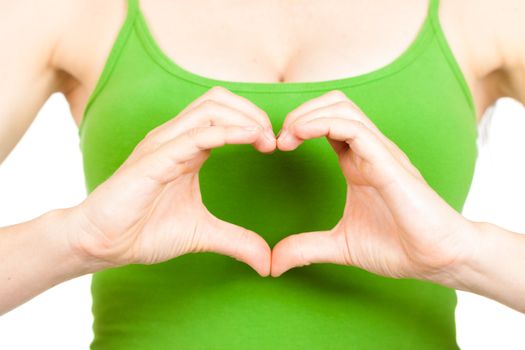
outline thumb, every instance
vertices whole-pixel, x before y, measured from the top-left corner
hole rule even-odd
[[[251,267],[262,276],[267,276],[270,274],[271,250],[268,244],[261,236],[254,232],[243,227],[217,219],[216,218],[211,230],[206,230],[201,241],[202,247],[201,251],[215,252],[221,254],[229,256],[245,263]]]
[[[345,259],[341,247],[335,236],[329,231],[314,231],[287,236],[276,244],[272,251],[271,275],[276,278],[291,268],[312,264],[310,263],[333,263],[344,264]]]

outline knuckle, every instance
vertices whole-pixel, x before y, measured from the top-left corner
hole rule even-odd
[[[353,104],[349,101],[347,100],[343,100],[334,104],[335,108],[343,112],[353,112],[354,110]]]
[[[362,112],[358,105],[345,94],[339,90],[333,90],[335,95],[341,99],[341,101],[337,103],[340,104],[346,108],[348,108],[354,111]]]
[[[200,118],[203,122],[206,121],[206,125],[213,125],[217,117],[223,114],[222,112],[224,108],[224,105],[216,101],[212,100],[205,100],[199,107],[199,111],[201,114]]]
[[[145,142],[155,138],[157,134],[157,128],[155,128],[150,130],[149,130],[144,137],[142,141],[146,141]]]
[[[159,147],[161,144],[157,137],[156,137],[155,133],[150,131],[137,145],[135,148],[135,152],[146,153],[148,153],[153,150]]]
[[[194,128],[187,129],[189,130],[185,133],[186,137],[187,137],[191,139],[197,139],[203,132],[203,128],[201,127],[194,127]]]
[[[212,87],[207,91],[207,95],[214,96],[220,96],[229,93],[229,90],[221,86],[217,85],[216,85]]]
[[[346,100],[348,104],[356,110],[359,111],[361,111],[359,107],[352,99],[348,98]]]
[[[146,147],[146,139],[142,139],[136,144],[133,150],[132,154],[137,154],[138,152],[142,152]]]
[[[327,93],[328,94],[331,96],[332,96],[343,99],[347,99],[347,97],[345,93],[340,90],[336,89],[334,90],[332,90]]]
[[[219,105],[218,104],[215,100],[209,98],[205,98],[200,104],[200,108],[203,109],[210,109],[215,108]]]
[[[348,121],[353,127],[361,129],[366,128],[366,125],[363,121],[355,119],[349,119]]]

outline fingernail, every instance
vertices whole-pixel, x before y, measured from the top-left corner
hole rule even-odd
[[[272,129],[270,128],[268,128],[266,129],[264,134],[267,139],[273,142],[275,138],[275,136]]]
[[[289,137],[289,133],[284,129],[285,130],[281,130],[279,137],[279,139],[282,143],[282,141],[286,141]]]

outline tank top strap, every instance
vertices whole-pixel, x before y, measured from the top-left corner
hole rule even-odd
[[[144,16],[141,9],[140,0],[127,0],[128,4],[128,19],[129,17],[131,21],[132,20],[138,17],[140,21],[141,20],[145,20]]]
[[[454,73],[472,110],[475,115],[476,111],[476,108],[470,87],[469,87],[464,74],[454,54],[441,24],[439,13],[439,7],[440,3],[439,0],[429,0],[430,2],[427,16],[430,23],[439,46],[451,69]]]
[[[127,22],[133,22],[136,16],[140,11],[138,0],[127,0],[127,7],[126,18],[124,24],[125,27]]]
[[[139,11],[140,11],[139,5],[139,1],[137,0],[127,0],[128,9],[128,13],[130,14],[135,13]]]
[[[428,11],[427,15],[434,21],[438,18],[439,4],[439,0],[429,0]]]

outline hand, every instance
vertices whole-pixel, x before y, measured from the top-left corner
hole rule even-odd
[[[293,267],[317,263],[332,263],[357,266],[373,273],[395,278],[414,278],[436,280],[447,279],[451,269],[468,249],[474,232],[473,225],[445,202],[426,182],[418,170],[413,166],[408,157],[373,124],[358,107],[348,99],[344,93],[336,90],[304,103],[288,115],[278,136],[278,149],[285,151],[293,150],[307,139],[325,136],[336,153],[347,183],[347,196],[343,217],[331,230],[295,234],[282,239],[273,249],[271,274],[276,277]]]
[[[267,115],[248,100],[219,87],[214,87],[185,108],[180,114],[149,132],[112,176],[93,190],[83,202],[75,207],[75,222],[82,228],[69,238],[78,252],[97,262],[105,262],[111,267],[133,263],[154,264],[191,252],[214,252],[230,256],[246,263],[263,276],[268,275],[270,271],[271,250],[265,240],[252,231],[221,220],[210,213],[202,203],[199,183],[198,172],[213,148],[229,144],[251,144],[261,152],[272,152],[276,146],[276,141]],[[256,130],[247,130],[244,126],[254,127]],[[263,131],[267,131],[268,139]]]

